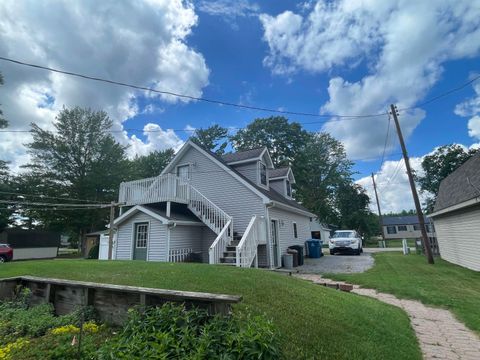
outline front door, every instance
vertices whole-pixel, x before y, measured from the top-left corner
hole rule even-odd
[[[276,220],[271,220],[271,235],[272,243],[273,259],[273,263],[274,267],[279,267],[278,252],[278,221]]]
[[[134,225],[135,229],[134,233],[133,256],[133,260],[147,260],[148,230],[149,223],[135,223]]]

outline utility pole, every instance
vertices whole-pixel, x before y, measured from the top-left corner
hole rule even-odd
[[[381,211],[380,204],[377,192],[377,190],[375,180],[373,172],[371,175],[374,189],[376,200],[378,211],[380,227],[382,238],[384,246],[386,246],[385,243],[385,236],[383,228],[383,219]]]
[[[429,264],[434,264],[434,261],[431,248],[429,239],[426,231],[424,218],[413,177],[406,148],[400,126],[398,119],[398,114],[396,106],[393,104],[391,104],[391,113],[394,119],[399,140],[401,146],[405,164],[413,197],[418,218],[421,229],[422,236],[425,253]]]
[[[112,259],[113,239],[114,232],[113,228],[114,226],[115,208],[117,204],[116,203],[112,201],[111,203],[110,210],[110,219],[109,238],[108,256],[108,260],[110,260]]]

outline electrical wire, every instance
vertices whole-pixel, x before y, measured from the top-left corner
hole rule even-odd
[[[93,208],[102,208],[109,207],[112,205],[110,204],[81,204],[59,203],[51,203],[35,202],[8,200],[0,200],[1,205],[2,204],[19,205],[42,206],[61,207],[80,207],[84,208],[88,207]]]
[[[169,91],[159,90],[152,88],[97,77],[82,74],[74,72],[61,70],[45,66],[25,62],[6,57],[0,56],[0,60],[20,65],[48,71],[76,77],[130,88],[146,91],[192,100],[200,101],[227,106],[251,110],[282,114],[315,117],[324,117],[329,118],[333,117],[344,118],[366,118],[383,116],[384,114],[348,115],[331,115],[314,113],[289,111],[246,105],[219,100],[176,93]]]
[[[0,194],[13,195],[19,196],[30,197],[39,198],[60,200],[73,201],[77,201],[89,203],[103,204],[103,202],[92,200],[87,200],[83,199],[73,198],[58,197],[41,195],[31,194],[20,193],[14,192],[10,192],[0,191]],[[21,175],[18,172],[17,175]]]

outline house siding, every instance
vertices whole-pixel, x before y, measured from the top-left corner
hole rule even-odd
[[[285,180],[283,179],[281,180],[270,180],[270,184],[269,182],[270,187],[279,193],[283,195],[285,195]]]
[[[441,216],[437,216],[433,218],[441,257],[450,262],[473,270],[480,271],[480,205],[472,208],[446,214]]]
[[[403,225],[384,225],[383,228],[384,233],[385,237],[386,240],[393,239],[409,239],[414,238],[414,239],[423,237],[420,230],[414,230],[414,226],[410,224],[405,224]],[[394,234],[389,234],[388,231],[387,227],[391,227],[389,226],[395,227],[397,232]],[[407,231],[399,231],[398,227],[400,226],[405,226],[407,227]],[[434,232],[427,232],[428,236],[432,237],[436,236]]]
[[[191,146],[179,160],[177,164],[191,164],[190,171],[190,183],[194,187],[210,200],[233,218],[234,231],[243,234],[251,218],[254,214],[263,215],[265,208],[261,197],[253,192],[248,187],[218,164]],[[171,173],[175,173],[175,169],[172,169]]]
[[[134,223],[141,222],[150,222],[147,250],[147,260],[156,261],[167,261],[167,234],[168,228],[158,220],[142,212],[139,212],[134,215],[118,226],[117,234],[116,253],[116,260],[128,260],[132,259],[133,247],[133,235]]]
[[[270,220],[274,219],[279,221],[278,231],[279,235],[279,240],[280,256],[286,253],[287,247],[294,245],[300,245],[305,246],[305,241],[311,238],[310,227],[310,218],[308,217],[297,214],[278,208],[273,207],[269,209],[269,218]],[[294,238],[293,223],[296,221],[298,238]],[[281,224],[283,221],[283,227]]]
[[[170,229],[170,250],[181,249],[191,249],[195,252],[202,251],[202,231],[203,227],[182,225],[178,225],[175,227]]]
[[[254,161],[256,162],[247,163],[245,164],[233,165],[235,169],[239,172],[244,176],[249,179],[254,183],[258,183],[258,161]]]

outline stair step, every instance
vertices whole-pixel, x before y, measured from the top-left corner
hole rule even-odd
[[[224,252],[224,257],[232,257],[236,258],[236,250],[229,250],[227,246],[227,251]]]
[[[236,263],[236,257],[222,257],[224,258],[220,258],[220,262],[223,263],[237,264]]]
[[[239,244],[240,240],[236,240],[234,239],[230,244],[230,246],[235,246],[235,247]]]
[[[228,252],[235,252],[236,254],[236,246],[230,245],[231,246],[227,246],[226,249]]]

